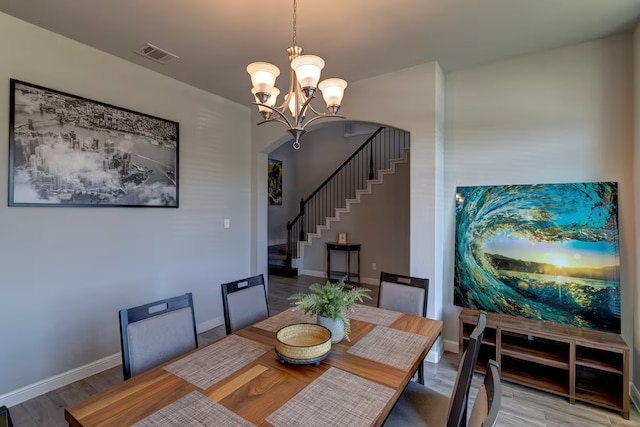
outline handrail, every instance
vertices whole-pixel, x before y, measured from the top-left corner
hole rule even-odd
[[[387,168],[390,160],[404,157],[404,150],[408,148],[408,133],[400,130],[381,126],[362,144],[326,179],[306,198],[300,199],[300,211],[292,220],[287,222],[287,267],[291,267],[292,258],[297,257],[298,242],[306,239],[306,233],[305,226],[308,230],[315,229],[319,225],[325,223],[327,217],[332,216],[336,208],[341,207],[346,200],[355,197],[359,190],[366,188],[367,182],[375,178],[376,170]]]
[[[332,179],[354,158],[386,127],[382,126],[377,129],[359,148],[338,167],[329,177],[312,192],[310,196],[304,199],[300,202],[305,204],[310,200]],[[289,222],[293,224],[303,215],[302,210],[295,218]]]
[[[386,127],[380,127],[346,160],[308,197],[304,200],[305,204],[314,196],[333,178],[358,154]]]

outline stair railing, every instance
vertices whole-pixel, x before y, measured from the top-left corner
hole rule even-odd
[[[390,160],[403,158],[409,146],[409,136],[408,132],[393,128],[380,127],[313,192],[306,198],[301,199],[299,212],[293,220],[287,222],[287,251],[286,266],[291,267],[293,258],[298,258],[299,242],[306,240],[307,233],[315,231],[319,225],[326,223],[326,218],[334,216],[337,208],[345,207],[347,200],[355,198],[357,190],[366,189],[368,180],[376,179],[377,171],[390,168]]]

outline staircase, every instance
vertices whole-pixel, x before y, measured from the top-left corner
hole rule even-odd
[[[409,147],[409,134],[401,130],[381,126],[330,176],[308,197],[300,201],[300,211],[296,217],[287,223],[287,241],[285,254],[280,253],[279,257],[284,257],[282,266],[271,265],[273,255],[270,255],[269,273],[290,276],[297,275],[297,269],[293,265],[293,260],[300,257],[301,243],[310,244],[312,238],[319,237],[322,230],[328,229],[331,223],[339,220],[341,213],[348,212],[352,203],[359,203],[361,195],[370,193],[373,185],[382,183],[384,174],[393,173],[396,163],[407,160]],[[270,247],[270,251],[282,250]]]
[[[298,275],[298,268],[292,266],[287,263],[287,244],[277,244],[268,246],[268,270],[269,274],[285,277],[294,277]]]
[[[396,173],[396,168],[398,165],[408,163],[409,159],[409,147],[404,149],[402,157],[395,159],[390,159],[390,164],[388,169],[382,169],[377,171],[376,178],[371,180],[367,180],[367,184],[365,188],[357,190],[354,198],[345,200],[345,207],[336,208],[334,216],[326,218],[326,222],[316,227],[316,232],[307,232],[307,239],[299,242],[300,249],[313,244],[313,240],[321,237],[322,232],[331,229],[332,223],[339,222],[342,215],[351,212],[353,205],[361,203],[362,196],[373,194],[375,186],[384,184],[384,176]],[[304,255],[303,250],[299,250],[300,258]]]

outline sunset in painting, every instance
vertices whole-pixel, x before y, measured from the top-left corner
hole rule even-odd
[[[454,301],[456,305],[515,315],[583,327],[620,332],[620,292],[617,211],[617,183],[580,183],[571,184],[470,187],[458,187],[456,197],[456,252]]]

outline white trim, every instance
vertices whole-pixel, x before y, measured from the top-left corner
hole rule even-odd
[[[440,337],[438,337],[427,355],[426,360],[432,363],[438,363],[443,355],[444,351],[443,344],[443,339]]]
[[[327,277],[326,272],[315,271],[313,270],[309,270],[301,269],[303,270],[299,270],[299,274],[302,275],[306,275],[314,277],[326,278]],[[362,278],[361,277],[360,282],[361,283],[372,285],[379,286],[379,278]]]
[[[61,387],[111,368],[115,367],[121,364],[121,352],[114,354],[90,363],[23,387],[0,396],[0,406],[4,406],[11,407]]]
[[[362,278],[360,279],[360,283],[362,283],[370,285],[379,286],[379,281],[380,281],[379,277],[377,278]]]
[[[196,326],[196,330],[197,334],[200,334],[204,332],[219,326],[224,325],[224,318],[223,316],[219,316],[212,319],[197,324]]]
[[[629,386],[630,390],[630,395],[631,401],[637,410],[640,412],[640,392],[631,381]]]
[[[326,272],[323,272],[311,270],[301,269],[300,271],[299,269],[299,274],[304,275],[306,275],[316,277],[326,278]]]
[[[120,365],[122,361],[120,352],[90,363],[23,387],[0,396],[0,406],[4,406],[11,407],[61,387],[88,377],[114,367]],[[197,324],[196,329],[198,334],[224,324],[224,318],[220,316],[213,319]]]
[[[450,352],[453,353],[459,353],[459,345],[458,341],[448,340],[444,340],[444,351]]]

